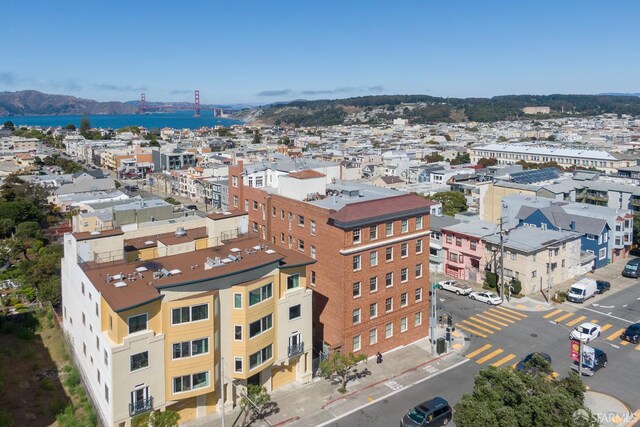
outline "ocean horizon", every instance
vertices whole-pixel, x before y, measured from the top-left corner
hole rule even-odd
[[[231,119],[213,117],[213,111],[203,111],[200,117],[193,117],[193,110],[175,111],[176,112],[121,115],[107,115],[99,114],[87,116],[93,128],[107,128],[118,129],[130,126],[141,126],[149,129],[154,128],[197,129],[202,127],[227,126],[244,123],[242,121]],[[11,121],[17,126],[39,126],[44,127],[59,126],[63,127],[69,124],[79,127],[84,115],[35,115],[15,116],[0,117],[1,122]]]

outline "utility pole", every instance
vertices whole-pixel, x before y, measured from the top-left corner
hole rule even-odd
[[[221,427],[225,427],[225,407],[224,378],[224,370],[223,366],[224,362],[224,358],[222,356],[220,359],[220,382],[221,404]]]
[[[504,242],[503,227],[504,217],[501,216],[500,219],[500,272],[500,276],[501,298],[504,304]]]
[[[436,351],[435,345],[436,341],[435,335],[436,333],[437,309],[437,301],[436,292],[438,285],[436,284],[431,284],[430,299],[431,306],[430,315],[430,331],[431,353],[432,357],[435,357]]]

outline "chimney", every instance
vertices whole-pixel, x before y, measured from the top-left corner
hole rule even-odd
[[[570,230],[575,231],[576,227],[576,223],[575,221],[571,221],[570,224]]]

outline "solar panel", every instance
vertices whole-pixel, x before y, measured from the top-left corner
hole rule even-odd
[[[511,181],[515,183],[526,184],[536,183],[536,182],[552,180],[558,178],[560,175],[560,171],[555,168],[551,167],[537,170],[529,170],[515,173],[511,174]]]

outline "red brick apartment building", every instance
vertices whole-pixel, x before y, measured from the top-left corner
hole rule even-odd
[[[429,213],[432,202],[418,196],[352,182],[331,180],[323,173],[310,169],[280,173],[279,178],[270,176],[255,178],[240,163],[229,167],[229,202],[231,207],[249,212],[249,228],[266,241],[298,251],[318,260],[310,269],[309,275],[313,297],[314,349],[361,352],[371,355],[411,343],[428,335],[429,291]],[[277,187],[254,187],[246,184],[256,182],[277,182]],[[273,174],[277,168],[271,167],[266,174]]]

